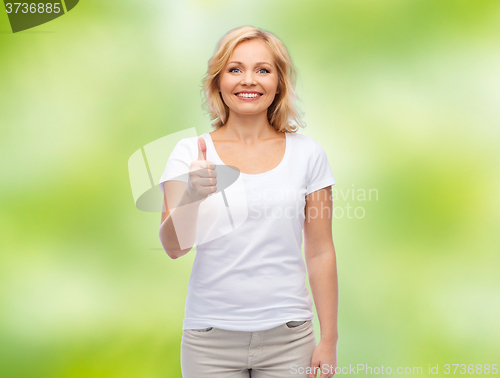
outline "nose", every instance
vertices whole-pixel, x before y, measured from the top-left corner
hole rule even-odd
[[[254,73],[250,70],[248,70],[243,76],[242,80],[242,84],[250,85],[255,84],[255,78]]]

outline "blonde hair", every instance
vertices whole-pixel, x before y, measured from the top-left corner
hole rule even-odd
[[[229,108],[224,102],[219,92],[220,73],[228,61],[236,46],[243,41],[258,39],[265,43],[273,56],[278,75],[278,93],[269,108],[267,114],[268,122],[279,132],[297,132],[297,126],[305,128],[305,124],[301,119],[302,115],[295,108],[294,103],[297,98],[294,88],[296,83],[296,73],[284,44],[275,36],[271,33],[251,26],[242,26],[229,31],[221,38],[214,54],[208,61],[208,69],[202,85],[206,98],[201,107],[208,112],[211,120],[215,120],[211,126],[217,129],[224,125],[227,121],[229,114]],[[289,123],[295,122],[296,126]]]

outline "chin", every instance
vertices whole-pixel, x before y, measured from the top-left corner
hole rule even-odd
[[[259,114],[266,110],[267,109],[259,110],[249,110],[235,109],[237,110],[232,110],[236,113],[246,115],[254,115]]]

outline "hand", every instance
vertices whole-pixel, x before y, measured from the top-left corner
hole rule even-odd
[[[335,370],[337,366],[337,348],[336,344],[327,343],[320,341],[314,350],[312,355],[311,362],[311,372],[316,372],[309,374],[308,378],[316,378],[318,370],[321,373],[320,378],[332,378],[335,374]]]
[[[199,136],[198,141],[198,159],[191,163],[188,181],[187,192],[190,198],[194,201],[202,201],[217,190],[216,183],[217,185],[217,173],[215,170],[215,163],[206,160],[206,144],[203,138]]]

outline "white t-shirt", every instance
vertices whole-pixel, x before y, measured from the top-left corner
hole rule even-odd
[[[235,182],[223,191],[210,195],[199,207],[196,244],[196,254],[189,281],[182,329],[194,329],[210,327],[232,330],[253,332],[271,328],[292,320],[313,320],[312,301],[306,286],[306,268],[301,250],[304,221],[305,195],[336,183],[325,152],[321,145],[310,137],[296,133],[286,133],[286,147],[284,156],[280,164],[272,170],[259,174],[240,174]],[[163,192],[163,182],[173,178],[187,182],[190,163],[198,158],[197,136],[179,140],[170,156],[159,184]],[[216,164],[218,190],[220,169],[227,168],[217,154],[209,132],[202,136],[207,144],[206,159]]]

